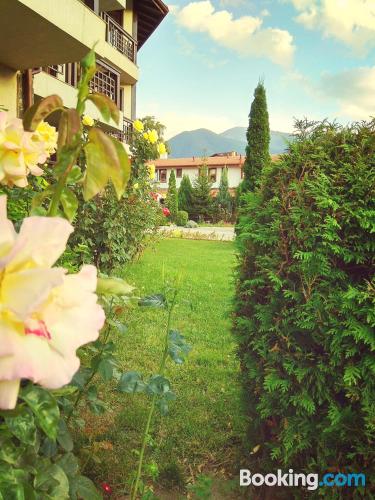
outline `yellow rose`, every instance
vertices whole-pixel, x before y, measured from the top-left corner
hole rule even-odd
[[[149,179],[151,180],[155,179],[155,175],[156,171],[155,166],[154,164],[150,164],[148,165]]]
[[[166,153],[167,151],[166,152],[166,147],[164,143],[159,143],[157,147],[157,148],[159,155],[162,155]]]
[[[146,131],[144,134],[143,132],[143,137],[145,140],[149,140],[149,135]]]
[[[151,144],[155,144],[158,140],[159,137],[157,131],[154,129],[150,131],[148,135],[149,137],[148,136],[149,141]]]
[[[134,129],[138,132],[143,132],[144,128],[144,127],[143,123],[139,120],[135,120],[133,124]]]
[[[46,122],[42,121],[38,126],[33,136],[33,140],[40,141],[38,142],[44,143],[44,149],[51,155],[56,151],[57,145],[58,134],[55,127],[52,126]]]
[[[83,125],[91,127],[94,125],[94,119],[89,115],[84,115],[82,121]]]

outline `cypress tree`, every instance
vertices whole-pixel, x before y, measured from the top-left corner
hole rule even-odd
[[[178,192],[178,203],[179,209],[190,213],[192,206],[192,202],[193,190],[189,175],[184,174]]]
[[[232,198],[229,191],[228,174],[228,169],[226,166],[222,171],[220,182],[219,189],[216,199],[216,203],[219,209],[224,211],[226,217],[230,216],[232,209]]]
[[[206,164],[204,164],[199,168],[199,173],[193,183],[193,201],[191,213],[195,219],[207,219],[212,217],[213,211],[213,200],[211,196],[211,190],[212,184],[209,179],[208,172],[208,168]]]
[[[178,210],[178,195],[176,183],[176,178],[174,170],[172,170],[169,178],[167,195],[166,196],[166,205],[170,211],[172,220],[174,220],[177,214]]]
[[[240,194],[245,191],[254,190],[257,181],[264,166],[268,165],[270,161],[269,149],[270,139],[269,117],[267,108],[266,91],[263,82],[260,80],[254,92],[254,99],[251,106],[249,117],[249,124],[246,135],[247,139],[246,153],[246,157],[244,165],[244,179],[240,187]]]

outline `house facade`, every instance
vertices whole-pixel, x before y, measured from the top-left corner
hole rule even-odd
[[[24,110],[33,103],[51,94],[59,94],[67,107],[74,107],[76,102],[76,89],[80,75],[79,61],[94,45],[97,59],[97,71],[91,83],[91,90],[106,94],[115,102],[121,111],[120,123],[102,124],[103,128],[123,142],[128,141],[136,111],[136,86],[139,76],[139,70],[137,64],[137,53],[167,14],[169,8],[160,0],[0,0],[0,106],[7,109],[13,116],[22,116]],[[87,114],[100,121],[101,117],[95,106],[89,102],[86,109]]]
[[[243,174],[243,166],[245,158],[243,155],[238,155],[235,153],[228,153],[224,155],[217,155],[206,158],[195,157],[171,159],[161,159],[154,162],[156,169],[156,179],[158,183],[158,188],[161,193],[166,192],[171,171],[175,171],[177,187],[179,187],[182,179],[184,175],[188,175],[192,183],[197,176],[203,163],[207,165],[208,173],[212,183],[212,191],[214,195],[219,187],[223,169],[228,168],[228,180],[229,188],[233,193],[242,180]]]

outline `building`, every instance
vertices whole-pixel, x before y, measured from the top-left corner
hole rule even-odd
[[[215,195],[219,187],[222,173],[224,168],[228,167],[228,182],[230,191],[233,193],[240,183],[243,177],[243,166],[245,159],[245,155],[239,155],[234,152],[218,153],[205,159],[198,157],[167,159],[161,159],[154,162],[156,169],[156,179],[159,185],[159,191],[162,193],[167,190],[170,173],[174,169],[178,188],[184,174],[188,175],[192,183],[198,174],[199,170],[203,163],[207,164],[208,171],[212,184],[212,190]],[[278,155],[273,155],[272,160],[277,159]]]
[[[16,116],[22,116],[23,111],[33,103],[51,94],[59,94],[67,107],[75,107],[76,99],[76,89],[80,72],[79,61],[94,45],[97,58],[97,71],[91,83],[92,90],[106,94],[115,102],[121,111],[121,118],[119,126],[112,121],[109,125],[103,124],[103,128],[126,143],[136,112],[136,86],[139,76],[139,70],[137,64],[137,53],[167,14],[169,8],[160,0],[0,0],[0,105]],[[93,104],[89,102],[85,111],[95,119],[101,120],[101,116]]]

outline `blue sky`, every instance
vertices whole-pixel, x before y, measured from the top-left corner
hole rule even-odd
[[[246,126],[253,92],[259,78],[263,78],[266,86],[271,130],[292,131],[294,117],[314,119],[331,118],[344,123],[375,115],[375,0],[173,0],[168,3],[171,12],[140,51],[138,60],[141,76],[137,91],[138,115],[153,114],[167,126],[167,139],[179,132],[204,127],[219,133],[234,126]]]

